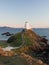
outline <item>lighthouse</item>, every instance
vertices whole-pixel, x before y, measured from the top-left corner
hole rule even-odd
[[[27,30],[31,29],[31,27],[29,23],[27,22],[25,22],[25,29]]]

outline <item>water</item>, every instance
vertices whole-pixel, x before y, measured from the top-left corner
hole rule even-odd
[[[9,32],[12,34],[18,33],[18,32],[22,31],[22,28],[14,28],[4,27],[0,27],[0,40],[7,40],[10,36],[1,35],[2,33]],[[49,28],[34,28],[33,31],[38,35],[43,36],[47,36],[45,37],[49,40]],[[8,46],[4,48],[1,48],[5,51],[11,51],[11,49],[15,49],[15,47]],[[47,42],[49,43],[49,41]],[[16,48],[18,48],[17,46]]]
[[[11,36],[6,36],[1,34],[4,33],[8,32],[12,34],[18,33],[18,32],[22,31],[22,28],[14,28],[4,27],[0,27],[0,40],[6,40]]]
[[[18,33],[18,32],[22,31],[22,28],[14,28],[4,27],[0,27],[0,40],[7,40],[10,36],[1,35],[2,33],[9,32],[12,34]],[[47,39],[49,39],[49,28],[34,28],[33,31],[37,34],[41,36],[46,36]]]
[[[32,30],[35,32],[37,32],[35,33],[41,36],[45,36],[48,41],[48,45],[49,43],[49,28],[37,28]]]
[[[49,28],[37,28],[32,30],[35,32],[37,32],[35,33],[41,36],[46,36],[47,39],[49,39]]]

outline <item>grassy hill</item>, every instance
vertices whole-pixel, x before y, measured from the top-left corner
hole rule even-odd
[[[22,30],[22,32],[20,32],[10,37],[7,41],[11,46],[17,47],[19,48],[14,50],[16,54],[17,53],[20,54],[21,53],[25,53],[31,56],[36,58],[37,59],[41,59],[42,61],[47,63],[47,61],[49,61],[44,58],[48,58],[47,55],[48,54],[49,56],[49,53],[47,53],[47,48],[48,44],[47,43],[47,39],[43,38],[39,36],[34,32],[31,30]],[[44,54],[44,52],[45,52],[45,53]],[[35,65],[36,65],[36,64],[35,63]]]
[[[32,47],[33,50],[41,49],[43,45],[44,47],[45,43],[41,41],[41,37],[36,34],[36,33],[31,30],[23,30],[23,31],[16,34],[10,37],[7,41],[11,46],[19,47],[23,48],[22,47],[28,46],[26,47]]]

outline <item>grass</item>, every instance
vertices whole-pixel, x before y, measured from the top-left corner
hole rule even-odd
[[[32,45],[32,42],[29,37],[26,36],[24,37],[25,43],[27,46]]]
[[[3,65],[29,65],[27,61],[24,59],[18,56],[8,57],[0,56],[0,64]]]
[[[20,46],[22,43],[22,38],[21,33],[18,33],[8,39],[7,42],[10,43],[11,46]]]
[[[28,32],[26,32],[23,38],[25,39],[22,40],[22,33],[21,32],[14,35],[10,37],[7,41],[8,42],[4,41],[0,41],[0,46],[3,47],[7,47],[9,43],[11,46],[16,46],[14,47],[19,46],[23,43],[22,41],[24,41],[24,42],[23,46],[20,48],[13,50],[14,52],[18,54],[19,52],[19,54],[23,52],[26,53],[27,53],[33,57],[36,55],[33,55],[33,53],[31,49],[35,49],[39,48],[39,44],[37,42],[38,40],[37,34],[36,36],[33,32],[33,35],[31,30],[28,34]],[[0,64],[3,65],[29,65],[25,58],[21,58],[21,57],[17,55],[17,56],[10,57],[0,56]],[[33,65],[37,65],[39,64],[35,62],[37,61],[33,61]],[[32,48],[30,49],[29,45],[30,47],[30,44]],[[37,41],[35,41],[36,39]],[[41,64],[40,63],[40,65],[41,65]]]
[[[8,45],[8,43],[6,41],[0,40],[0,47],[7,47]]]

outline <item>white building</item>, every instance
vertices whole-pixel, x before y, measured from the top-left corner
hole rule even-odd
[[[31,29],[31,27],[29,23],[27,22],[25,22],[25,29],[28,29],[26,30]]]

